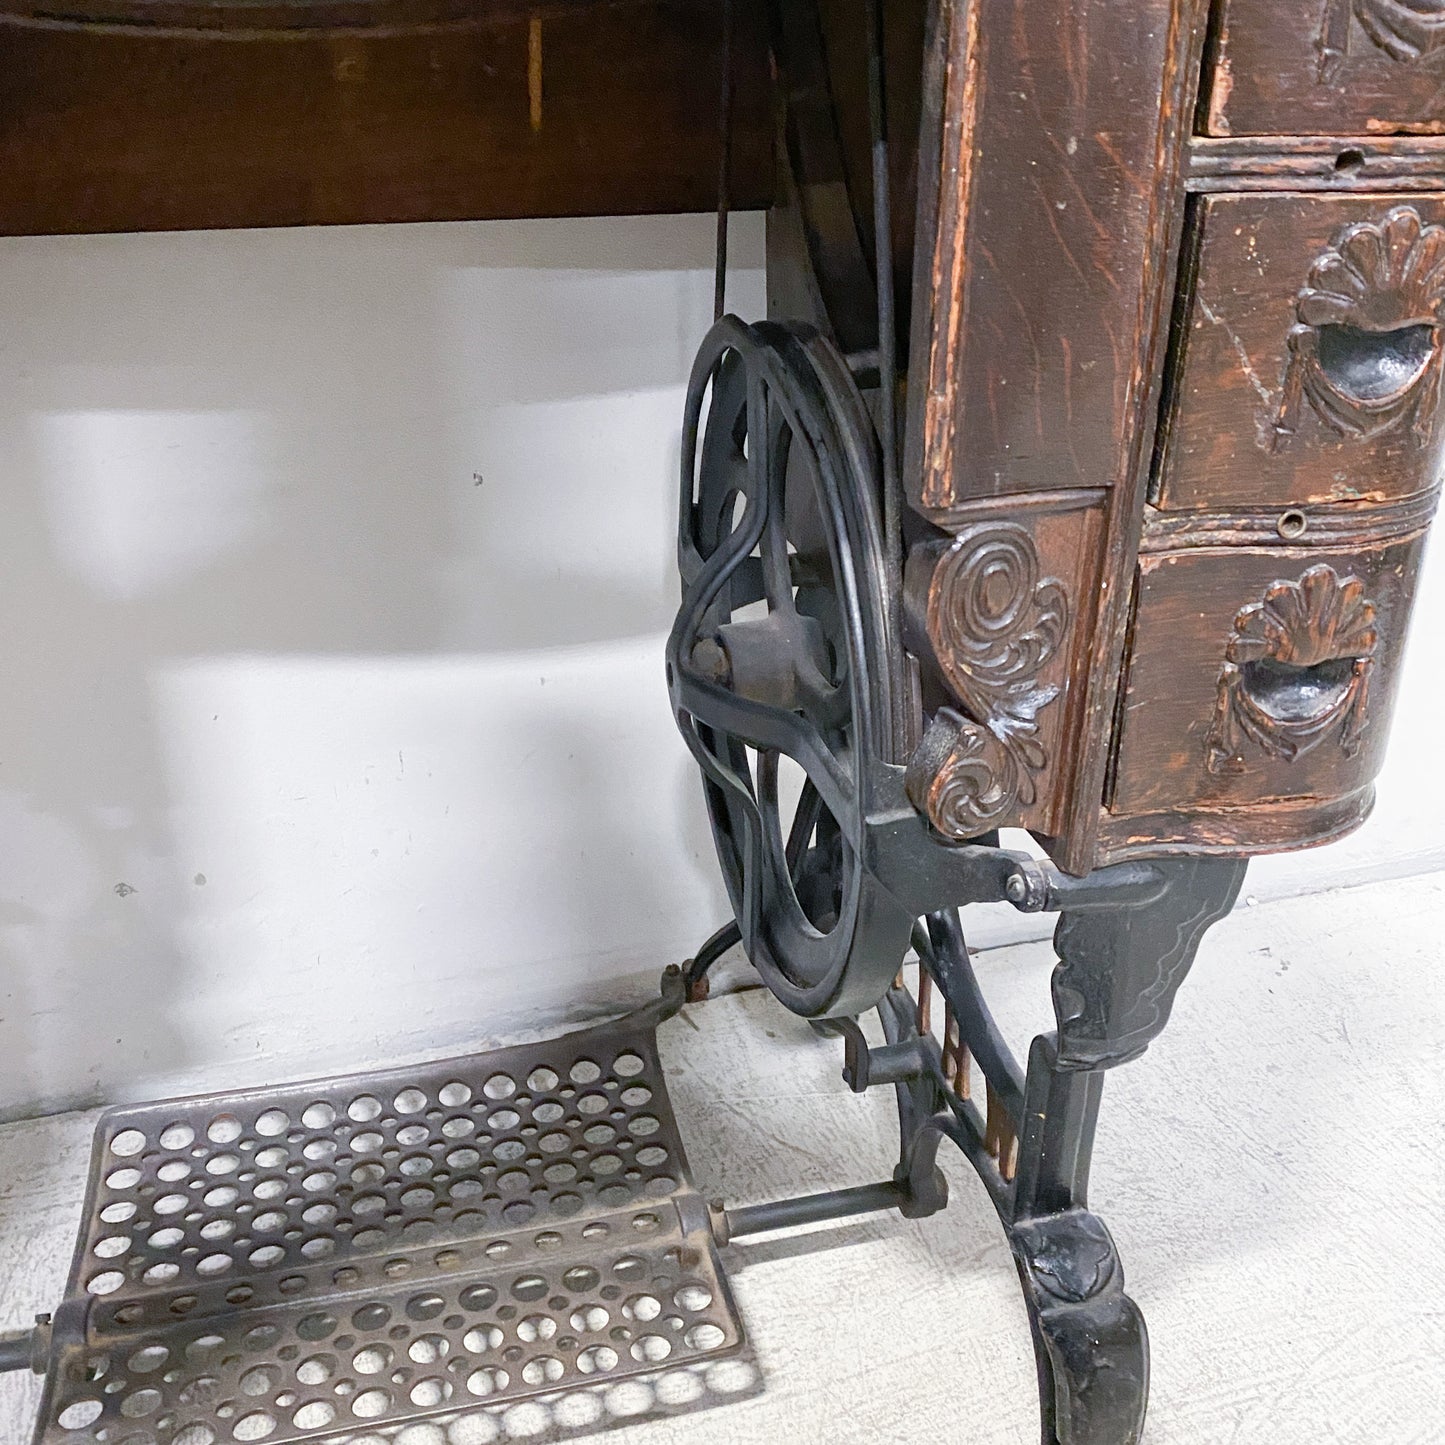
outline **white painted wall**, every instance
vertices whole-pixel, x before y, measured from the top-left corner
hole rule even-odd
[[[710,219],[650,219],[0,241],[1,668],[8,702],[0,729],[0,1118],[86,1101],[253,1083],[471,1046],[634,1000],[726,916],[694,774],[666,708],[660,651],[673,606],[672,521],[681,386],[711,308]],[[1252,893],[1268,895],[1444,863],[1445,772],[1434,763],[1445,564],[1437,553],[1426,589],[1380,814],[1355,840],[1319,854],[1259,865]],[[735,220],[732,304],[746,315],[761,309],[761,222]],[[1002,911],[975,929],[982,943],[1036,932],[1040,922]]]

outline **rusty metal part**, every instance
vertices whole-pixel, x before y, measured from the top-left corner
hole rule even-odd
[[[617,1024],[546,1042],[382,1073],[358,1074],[278,1090],[219,1095],[109,1111],[98,1125],[84,1219],[64,1303],[58,1310],[36,1445],[218,1445],[332,1440],[433,1418],[451,1441],[455,1419],[527,1405],[563,1432],[634,1414],[746,1389],[743,1331],[716,1253],[707,1207],[691,1184],[650,1027],[676,1000]]]

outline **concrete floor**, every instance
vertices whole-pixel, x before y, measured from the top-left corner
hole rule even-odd
[[[1116,1073],[1106,1093],[1091,1201],[1112,1227],[1155,1348],[1148,1445],[1436,1445],[1445,1439],[1445,1311],[1434,1292],[1434,1267],[1445,1232],[1445,989],[1438,937],[1445,910],[1445,876],[1427,876],[1241,909],[1209,936],[1168,1031],[1144,1059]],[[616,1445],[870,1445],[926,1439],[949,1445],[1021,1445],[1038,1439],[1032,1356],[1012,1265],[980,1186],[952,1160],[953,1203],[945,1214],[915,1224],[887,1216],[741,1243],[726,1253],[765,1385],[758,1395],[693,1415],[620,1427],[605,1437]],[[838,1079],[839,1052],[756,990],[691,1008],[660,1035],[695,1177],[705,1192],[741,1203],[884,1177],[891,1165],[891,1098],[850,1096]],[[93,1115],[74,1114],[0,1128],[0,1328],[18,1325],[59,1299],[76,1222]],[[1050,950],[1040,943],[981,955],[978,965],[1005,1031],[1017,1042],[1047,1021]],[[0,1375],[0,1443],[26,1440],[38,1381]]]

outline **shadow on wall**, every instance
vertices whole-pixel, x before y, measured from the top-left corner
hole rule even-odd
[[[660,650],[674,602],[672,523],[682,383],[711,313],[711,221],[704,217],[0,241],[8,315],[0,334],[0,445],[7,499],[0,562],[7,625],[0,646],[10,704],[0,730],[0,1117],[180,1088],[229,1086],[461,1047],[629,1000],[726,916],[695,779],[666,707]],[[761,310],[761,220],[735,222],[736,306]]]

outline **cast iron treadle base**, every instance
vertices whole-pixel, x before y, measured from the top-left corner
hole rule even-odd
[[[232,1442],[380,1441],[411,1433],[437,1445],[592,1430],[614,1418],[662,1412],[748,1388],[755,1371],[737,1359],[744,1333],[718,1258],[704,1203],[691,1184],[650,1028],[626,1020],[559,1039],[407,1069],[338,1078],[279,1090],[211,1096],[109,1111],[97,1127],[84,1219],[64,1302],[58,1311],[36,1445],[228,1445]],[[422,1432],[401,1428],[420,1419],[435,1421]]]

